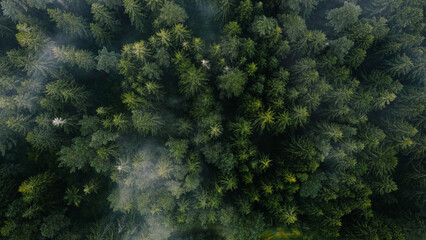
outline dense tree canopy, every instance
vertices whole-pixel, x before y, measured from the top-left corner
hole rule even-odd
[[[254,240],[270,239],[424,240],[426,235],[426,111],[425,0],[267,0],[1,0],[0,18],[0,240],[84,240],[124,239],[181,240],[201,239]]]

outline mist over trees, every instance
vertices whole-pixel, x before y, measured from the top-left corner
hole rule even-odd
[[[147,0],[2,0],[0,14],[0,240],[84,240],[167,240],[264,240],[271,239],[424,240],[426,233],[426,112],[425,1],[418,0]]]

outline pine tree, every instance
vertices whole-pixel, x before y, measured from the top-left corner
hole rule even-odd
[[[75,47],[71,46],[63,46],[59,47],[54,47],[53,50],[54,55],[59,61],[70,64],[72,66],[73,66],[77,65],[78,67],[87,71],[92,70],[96,65],[94,59],[94,58],[91,52],[86,50],[76,50]]]
[[[160,10],[159,16],[158,16],[157,20],[159,25],[161,26],[170,27],[177,24],[184,23],[188,17],[188,16],[185,10],[181,7],[173,2],[169,1],[166,1]]]
[[[86,166],[86,164],[96,157],[94,150],[89,147],[89,140],[82,138],[74,138],[73,143],[70,147],[62,147],[58,154],[59,156],[58,161],[60,162],[58,166],[65,167],[70,167],[70,172],[74,172],[77,170],[81,169]]]
[[[260,16],[262,17],[257,17],[253,23],[252,24],[251,28],[254,33],[260,37],[262,37],[269,38],[274,36],[274,31],[278,26],[278,25],[277,21],[273,18],[268,18],[265,16]]]
[[[87,100],[88,102],[88,92],[82,87],[77,85],[73,80],[60,79],[55,82],[49,83],[46,87],[46,96],[53,98],[53,99],[64,103],[68,102],[75,106],[78,109],[84,109],[88,105]]]
[[[187,151],[189,142],[185,140],[177,140],[171,139],[167,142],[166,142],[165,146],[168,147],[170,157],[172,157],[177,163],[181,163]]]
[[[379,193],[381,195],[392,192],[392,191],[396,191],[398,188],[395,182],[389,177],[386,177],[381,180],[382,181],[374,182],[373,185],[373,189]]]
[[[93,5],[92,3],[91,11],[93,15],[94,20],[98,22],[104,26],[108,29],[112,31],[116,31],[120,25],[120,22],[116,20],[114,15],[112,11],[110,11],[104,6],[100,4],[96,3],[94,3]]]
[[[264,130],[271,130],[275,122],[275,112],[270,109],[267,110],[263,112],[259,112],[258,116],[255,122],[255,125],[258,126],[258,127],[261,133]]]
[[[43,223],[40,227],[41,236],[49,238],[53,238],[59,235],[60,232],[66,228],[70,224],[70,220],[63,214],[65,213],[57,212],[51,214],[43,219]]]
[[[182,92],[185,96],[189,97],[201,92],[207,85],[208,79],[206,75],[202,69],[198,68],[197,68],[193,65],[192,65],[184,72],[180,75],[179,88],[180,92]]]
[[[131,22],[138,30],[143,30],[144,25],[143,22],[143,18],[144,16],[143,11],[143,7],[139,0],[123,0],[123,4],[125,11],[126,14],[128,14]]]
[[[238,6],[236,11],[238,14],[237,18],[240,23],[245,24],[250,23],[253,17],[253,2],[252,4],[251,0],[243,0],[245,1],[240,1],[239,6]]]
[[[30,116],[26,116],[21,114],[14,116],[12,116],[6,121],[7,127],[13,131],[21,134],[25,134],[30,130],[31,124],[30,120]]]
[[[307,39],[308,45],[304,47],[301,48],[303,53],[310,54],[320,54],[321,51],[326,47],[326,43],[327,39],[325,34],[322,31],[316,30],[312,31],[309,31],[307,35]]]
[[[243,72],[238,69],[231,69],[225,74],[218,77],[219,83],[218,82],[218,87],[221,91],[221,95],[227,97],[225,98],[237,97],[241,95],[243,93],[244,89],[244,85],[246,84],[247,78],[244,72]]]
[[[62,144],[63,140],[58,135],[54,133],[52,129],[35,128],[28,132],[26,139],[33,147],[39,151],[53,150]]]
[[[54,2],[54,0],[27,0],[27,4],[32,7],[36,8],[40,10],[45,10],[48,4],[50,4]]]
[[[104,4],[105,6],[111,9],[115,9],[123,5],[123,1],[121,0],[96,0],[96,2]]]
[[[299,16],[295,15],[292,15],[282,14],[279,19],[283,27],[284,31],[287,35],[287,37],[290,41],[291,42],[296,42],[302,38],[304,38],[305,34],[308,30],[304,20]]]
[[[291,119],[292,118],[291,124],[295,126],[302,126],[306,123],[308,122],[309,112],[308,112],[306,107],[296,106],[295,106],[291,115]]]
[[[342,139],[343,137],[343,133],[339,126],[335,124],[331,124],[324,122],[318,124],[318,133],[322,136],[328,139],[330,139],[336,142]]]
[[[16,38],[20,46],[28,48],[30,50],[34,50],[32,51],[37,52],[43,48],[44,48],[49,38],[46,37],[35,27],[28,26],[27,24],[19,24],[18,23],[17,28],[20,32],[16,34]]]
[[[113,72],[118,70],[119,59],[120,55],[119,54],[114,52],[114,51],[109,52],[106,47],[103,47],[103,49],[98,51],[98,56],[96,56],[96,60],[98,61],[96,68],[99,71],[103,71],[107,73]]]
[[[237,36],[241,34],[242,30],[238,23],[239,22],[231,21],[224,26],[223,31],[226,36]]]
[[[92,33],[93,36],[98,44],[101,45],[105,44],[110,45],[112,37],[112,34],[102,26],[98,23],[90,23],[90,29]]]
[[[141,110],[135,110],[131,112],[133,116],[132,115],[133,124],[137,131],[143,134],[144,135],[156,135],[160,133],[160,130],[164,124],[164,122],[162,118],[158,115],[153,113],[140,111]]]
[[[404,55],[400,55],[391,60],[386,62],[389,67],[388,70],[389,74],[391,74],[393,76],[400,76],[405,75],[409,73],[413,67],[413,63],[409,57],[407,55],[403,54]]]
[[[24,202],[37,202],[41,200],[42,200],[43,195],[49,188],[54,181],[54,174],[53,174],[49,172],[45,172],[29,178],[20,184],[18,191],[22,193]]]
[[[67,202],[67,205],[73,205],[77,207],[79,206],[82,199],[82,195],[79,193],[79,189],[73,186],[70,188],[69,188],[66,190],[64,200],[68,201]]]
[[[367,53],[365,50],[358,48],[354,48],[349,51],[349,53],[346,58],[349,65],[350,66],[356,68],[362,64]]]
[[[216,15],[216,19],[217,19],[222,22],[226,22],[227,19],[230,14],[231,10],[233,6],[233,1],[229,0],[220,0],[216,2],[216,6],[215,7],[217,12]]]
[[[186,26],[180,23],[174,25],[172,31],[172,35],[173,35],[176,42],[178,43],[182,43],[188,39],[190,35],[189,30],[187,30]]]
[[[358,18],[362,11],[362,10],[360,6],[353,4],[355,3],[348,2],[344,2],[344,6],[342,7],[330,10],[327,14],[327,20],[328,18],[330,24],[334,29],[337,32],[341,32],[347,29],[353,24],[358,21]]]
[[[48,9],[47,11],[51,19],[55,22],[57,27],[62,30],[67,34],[73,37],[85,38],[89,36],[89,31],[88,26],[84,19],[82,17],[76,16],[70,13],[65,12],[59,9]]]
[[[280,2],[280,7],[283,9],[289,9],[292,14],[296,15],[300,15],[306,18],[311,14],[314,9],[315,9],[319,2],[318,0],[298,0],[294,1],[277,1]]]
[[[391,30],[395,32],[399,32],[403,31],[415,33],[420,33],[424,27],[423,19],[424,19],[423,11],[421,8],[417,8],[408,6],[404,6],[398,11],[396,11],[394,15],[390,18],[393,24]]]
[[[161,46],[168,47],[171,45],[171,35],[170,31],[169,31],[165,29],[161,29],[160,31],[156,33],[156,38],[157,36],[155,43],[152,45],[157,45]],[[156,44],[157,43],[159,44]]]
[[[26,6],[24,1],[20,0],[6,0],[1,2],[1,5],[3,12],[4,15],[7,16],[16,22],[16,21],[25,16],[25,14],[28,10],[28,7]]]

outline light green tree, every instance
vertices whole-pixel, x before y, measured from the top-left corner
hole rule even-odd
[[[99,71],[103,71],[107,73],[118,70],[119,59],[120,55],[119,54],[114,52],[114,51],[109,52],[106,47],[103,47],[103,49],[98,51],[98,56],[96,56],[96,60],[98,61],[96,69]]]
[[[206,75],[202,69],[201,68],[197,68],[193,65],[192,65],[181,74],[179,84],[178,82],[180,92],[181,92],[186,96],[193,96],[198,93],[200,93],[203,89],[207,87],[208,79]]]
[[[244,91],[244,87],[247,81],[247,77],[245,73],[240,70],[236,68],[233,68],[223,75],[219,76],[218,79],[218,87],[221,91],[221,95],[227,98],[236,97],[240,96],[243,92]]]
[[[143,22],[144,13],[143,12],[143,6],[140,0],[123,0],[123,4],[125,11],[126,14],[128,14],[131,22],[138,30],[143,30],[144,25]]]
[[[134,110],[133,112],[132,110],[132,118],[133,124],[137,131],[143,134],[144,135],[156,135],[160,133],[161,129],[164,125],[164,120],[157,114],[138,110]]]
[[[75,14],[64,12],[63,10],[57,9],[48,9],[47,11],[51,19],[55,22],[56,22],[56,26],[72,37],[76,37],[85,38],[89,36],[89,32],[88,25],[84,19],[82,17],[74,15]]]
[[[171,1],[166,1],[161,9],[160,8],[160,13],[157,19],[158,23],[158,24],[163,25],[167,27],[170,27],[176,24],[183,23],[184,23],[187,18],[188,20],[188,16],[185,10],[181,7],[175,3]]]
[[[353,24],[358,21],[358,18],[362,11],[361,7],[350,2],[344,2],[344,6],[334,9],[330,10],[327,14],[327,19],[329,20],[329,24],[333,27],[336,32],[341,32],[347,29]]]

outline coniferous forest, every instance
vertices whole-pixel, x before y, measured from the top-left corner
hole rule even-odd
[[[426,240],[426,87],[425,0],[63,0],[0,0],[0,240],[251,240],[293,239],[316,240]]]

